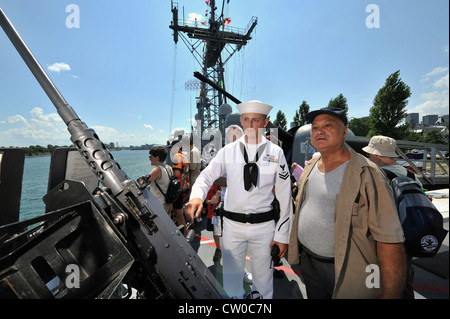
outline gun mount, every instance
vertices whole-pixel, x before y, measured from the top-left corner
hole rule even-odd
[[[143,179],[130,180],[94,131],[83,122],[59,92],[0,8],[0,24],[8,37],[56,108],[68,128],[73,143],[84,161],[103,187],[98,187],[91,193],[82,182],[65,179],[50,190],[44,198],[48,213],[29,220],[0,225],[0,298],[111,298],[121,282],[128,283],[128,288],[134,287],[142,298],[222,298],[223,294],[219,293],[220,285],[166,213],[158,199],[149,192]]]

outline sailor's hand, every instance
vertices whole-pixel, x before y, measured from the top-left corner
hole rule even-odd
[[[271,245],[270,243],[270,247],[272,250],[272,246],[276,244],[279,247],[280,251],[279,256],[280,258],[284,257],[285,254],[287,250],[288,246],[288,244],[281,243],[276,241],[272,241]]]
[[[194,217],[200,217],[202,209],[203,209],[203,203],[201,199],[199,198],[194,198],[185,204],[186,214],[186,215],[188,219],[192,224],[194,221]]]

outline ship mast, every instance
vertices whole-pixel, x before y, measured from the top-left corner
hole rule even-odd
[[[184,14],[181,21],[178,16],[178,4],[172,1],[172,7],[173,19],[169,27],[174,30],[173,37],[176,44],[180,37],[194,56],[201,68],[201,74],[221,88],[225,90],[224,73],[224,67],[235,52],[240,50],[251,39],[250,35],[257,24],[257,17],[252,17],[245,30],[228,26],[229,18],[223,17],[223,12],[224,0],[222,4],[222,11],[220,15],[216,16],[216,0],[209,0],[209,20],[206,22],[184,20]],[[222,133],[224,128],[219,126],[219,109],[222,104],[227,103],[227,96],[203,81],[199,83],[200,92],[196,102],[197,112],[195,119],[200,121],[202,127],[197,127],[202,133],[209,128],[217,128],[221,129]],[[196,87],[195,83],[191,82],[187,85]]]

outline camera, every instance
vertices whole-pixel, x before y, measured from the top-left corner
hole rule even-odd
[[[277,266],[281,265],[280,258],[279,253],[280,255],[280,250],[278,245],[275,244],[274,246],[273,244],[270,254],[272,256],[272,260],[274,264],[274,266]]]

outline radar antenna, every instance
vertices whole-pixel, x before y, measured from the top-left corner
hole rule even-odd
[[[203,22],[197,21],[186,20],[183,12],[183,18],[179,20],[178,13],[178,3],[171,2],[173,18],[169,27],[174,31],[173,35],[175,44],[181,38],[191,52],[201,68],[201,74],[207,79],[211,81],[224,90],[225,90],[224,74],[224,67],[235,52],[240,50],[251,38],[251,34],[257,23],[257,17],[252,17],[245,30],[229,26],[230,18],[225,18],[223,12],[224,0],[222,4],[222,12],[220,16],[216,16],[216,0],[205,1],[209,6],[208,12],[209,20]],[[195,118],[201,121],[201,127],[196,128],[203,132],[208,128],[219,128],[219,108],[222,104],[227,102],[227,96],[215,88],[202,81],[199,86],[200,90],[200,94],[197,98],[196,104],[198,112]],[[192,89],[197,87],[197,83],[191,82],[186,85],[186,88]]]

